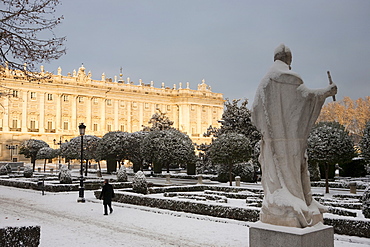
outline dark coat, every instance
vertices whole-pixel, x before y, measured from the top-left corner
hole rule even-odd
[[[115,196],[114,189],[113,191],[113,186],[111,184],[107,183],[102,187],[101,195],[100,193],[100,199],[103,199],[104,202],[110,202]]]

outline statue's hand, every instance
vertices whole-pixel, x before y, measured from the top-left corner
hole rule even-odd
[[[330,85],[329,85],[327,93],[327,97],[336,95],[337,93],[337,87],[334,83]]]

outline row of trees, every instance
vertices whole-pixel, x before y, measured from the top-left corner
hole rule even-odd
[[[228,169],[230,185],[234,176],[241,174],[236,174],[242,164],[249,162],[258,167],[259,143],[260,135],[251,121],[251,114],[247,107],[248,102],[237,100],[225,100],[225,110],[222,116],[220,128],[210,127],[204,135],[212,137],[212,143],[196,146],[200,154],[196,157],[193,143],[188,136],[173,128],[172,123],[164,113],[159,112],[153,115],[150,121],[151,127],[144,127],[143,131],[131,133],[117,131],[108,133],[101,138],[88,135],[84,136],[84,160],[107,160],[108,172],[115,171],[117,164],[121,164],[125,160],[130,160],[133,164],[135,171],[142,169],[144,163],[152,163],[156,172],[161,172],[163,166],[169,171],[170,165],[192,167],[196,162],[200,173],[206,169],[213,169],[217,166]],[[359,144],[360,150],[355,150],[353,140],[348,130],[338,122],[319,122],[314,127],[308,139],[308,156],[311,173],[315,173],[319,166],[323,167],[327,180],[329,168],[336,164],[343,165],[351,161],[353,157],[360,155],[369,163],[370,151],[370,122],[362,132],[363,136]],[[46,159],[60,155],[68,159],[79,159],[81,152],[81,137],[75,137],[70,142],[62,144],[60,150],[54,151],[44,142],[37,140],[30,140],[20,147],[20,152],[31,158],[33,162],[37,159]]]
[[[101,138],[90,135],[83,135],[83,158],[86,162],[86,166],[92,159],[99,163],[102,159],[107,161],[108,172],[116,171],[117,164],[121,165],[125,160],[129,160],[133,164],[135,172],[142,169],[144,162],[153,164],[154,168],[157,172],[161,171],[164,166],[169,173],[170,165],[182,166],[191,165],[195,166],[196,159],[194,146],[190,138],[186,135],[170,126],[173,124],[164,113],[159,112],[153,115],[150,121],[152,127],[147,127],[143,126],[145,130],[132,133],[117,131],[107,133]],[[21,144],[19,153],[25,155],[26,158],[31,158],[34,171],[36,159],[50,159],[61,156],[68,160],[81,159],[81,136],[78,136],[65,143],[62,143],[60,149],[53,149],[45,142],[41,140],[30,139]]]

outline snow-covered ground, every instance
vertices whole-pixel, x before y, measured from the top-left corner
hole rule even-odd
[[[41,226],[41,246],[69,246],[185,246],[248,246],[249,227],[252,223],[179,212],[136,206],[125,204],[113,203],[114,211],[112,215],[103,216],[103,206],[100,201],[95,199],[92,191],[85,191],[86,203],[77,203],[78,192],[58,193],[47,193],[43,197],[40,191],[29,190],[0,186],[0,227],[24,224],[36,224]],[[335,235],[335,247],[361,247],[370,246],[370,239],[349,236]]]

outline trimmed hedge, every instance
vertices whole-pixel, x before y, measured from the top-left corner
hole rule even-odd
[[[143,206],[153,207],[163,209],[186,212],[223,218],[226,218],[238,220],[256,222],[259,218],[260,209],[255,209],[238,207],[234,207],[222,205],[204,203],[200,202],[185,201],[179,200],[174,200],[170,198],[153,198],[146,196],[132,193],[128,192],[116,192],[113,200],[121,203],[125,203]],[[100,194],[100,191],[95,191],[96,198],[99,198]]]
[[[116,196],[113,200],[117,202],[143,206],[172,210],[224,218],[254,222],[259,220],[260,208],[239,207],[224,205],[211,204],[199,201],[197,202],[186,200],[177,200],[169,198],[153,198],[147,195],[136,194],[131,192],[125,192],[117,191]],[[346,218],[335,218],[335,219],[324,217],[324,224],[333,226],[335,233],[340,234],[370,238],[370,221],[360,220],[354,220]],[[181,192],[190,191],[199,191],[202,189],[221,189],[225,187],[200,185],[198,186],[188,186],[180,187],[174,186],[165,188],[161,188],[161,192],[157,193],[163,193],[171,191],[174,192],[181,190]],[[341,209],[329,208],[329,211],[340,215],[355,216],[356,213]],[[258,198],[254,198],[255,203],[249,205],[259,207],[261,206]],[[94,194],[97,199],[100,195],[100,191],[95,191]]]
[[[42,190],[42,187],[38,186],[38,182],[36,181],[30,181],[20,180],[16,181],[7,179],[0,179],[0,185],[8,186],[26,189],[41,190]],[[55,184],[45,183],[44,186],[44,191],[53,192],[57,192],[78,191],[79,189],[79,184],[61,184],[57,181],[55,181]],[[84,186],[85,190],[95,190],[100,189],[102,185],[102,180],[101,182],[97,181],[84,181]],[[126,188],[131,188],[131,182],[122,182],[120,183],[111,183],[114,187],[115,189]]]
[[[31,247],[35,247],[39,246],[40,240],[40,231],[41,227],[39,226],[22,226],[18,227],[6,226],[8,227],[0,228],[0,246],[5,247],[24,246]]]
[[[358,220],[345,219],[331,218],[324,218],[324,224],[333,226],[334,228],[334,232],[338,234],[363,237],[370,238],[370,221]]]

